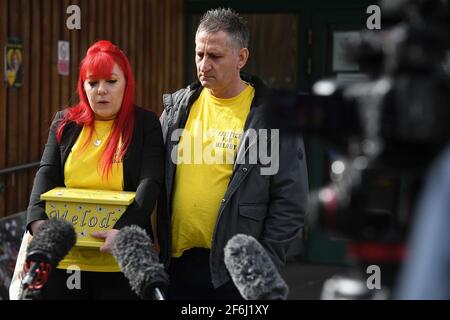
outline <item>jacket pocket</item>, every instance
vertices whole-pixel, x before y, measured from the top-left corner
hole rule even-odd
[[[240,215],[253,220],[258,221],[262,220],[265,216],[266,212],[266,205],[246,204],[244,205],[240,205],[239,208],[239,213]]]
[[[254,236],[254,237],[258,238],[263,230],[264,220],[267,210],[267,205],[249,204],[245,205],[239,205],[239,211],[238,232]]]

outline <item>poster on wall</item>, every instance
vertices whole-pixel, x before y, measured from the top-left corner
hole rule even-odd
[[[70,46],[69,42],[65,41],[58,41],[58,73],[61,75],[65,75],[65,76],[69,75],[70,59]]]
[[[25,229],[25,212],[14,215],[1,219],[0,220],[0,300],[9,300],[9,288],[14,271],[16,261]]]
[[[7,40],[8,41],[5,47],[4,56],[5,78],[4,80],[7,86],[12,87],[21,87],[23,83],[23,47],[21,41],[18,39],[12,38]]]

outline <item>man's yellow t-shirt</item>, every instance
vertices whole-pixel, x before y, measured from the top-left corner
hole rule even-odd
[[[172,257],[180,257],[185,250],[196,247],[203,248],[211,248],[211,242],[219,208],[232,174],[233,166],[237,150],[255,91],[252,86],[248,85],[246,89],[237,96],[229,99],[221,99],[213,96],[208,89],[204,88],[199,97],[193,104],[184,130],[178,145],[178,155],[172,204]]]
[[[102,176],[102,170],[100,164],[101,158],[106,147],[106,142],[112,130],[113,120],[110,121],[95,121],[95,129],[91,141],[85,144],[89,137],[89,128],[84,126],[65,163],[64,169],[65,185],[70,188],[79,188],[123,191],[123,162],[113,162],[112,169],[107,178]],[[83,271],[119,272],[120,269],[114,257],[110,254],[100,252],[99,248],[79,247],[74,247],[60,263],[57,268],[66,269],[72,266],[76,266]]]

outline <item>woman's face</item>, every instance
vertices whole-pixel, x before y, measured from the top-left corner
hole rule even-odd
[[[120,67],[115,63],[110,78],[104,79],[93,78],[88,72],[86,80],[84,82],[83,86],[91,108],[95,115],[95,120],[111,120],[115,118],[120,110],[126,85],[126,80]]]

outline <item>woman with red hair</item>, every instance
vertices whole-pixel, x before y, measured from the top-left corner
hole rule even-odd
[[[40,201],[40,195],[56,187],[62,187],[127,191],[137,192],[134,201],[110,230],[93,234],[93,236],[106,240],[101,248],[74,247],[52,273],[42,293],[44,299],[137,299],[111,253],[113,243],[118,230],[127,225],[137,225],[145,229],[151,235],[150,217],[162,185],[164,168],[163,141],[160,123],[157,116],[153,112],[137,107],[134,103],[134,78],[128,58],[119,48],[108,41],[103,40],[95,43],[90,47],[81,63],[78,84],[79,103],[57,113],[51,126],[48,139],[34,183],[27,212],[27,229],[34,234],[42,222],[47,218],[44,201]],[[68,289],[71,266],[75,266],[81,270],[81,284]]]

